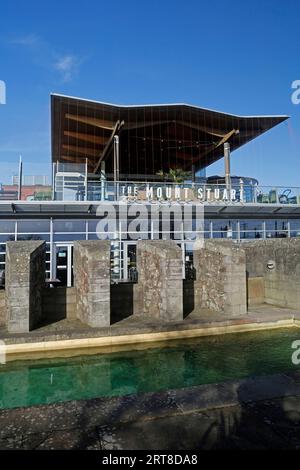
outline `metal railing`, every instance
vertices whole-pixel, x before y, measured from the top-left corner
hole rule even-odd
[[[157,181],[158,182],[117,181],[117,182],[100,179],[89,179],[85,182],[81,174],[72,174],[67,177],[63,174],[57,179],[55,187],[55,200],[94,201],[171,201],[221,203],[266,204],[300,204],[300,187],[282,186],[268,186],[243,184],[242,180],[237,184],[231,184],[229,188],[224,184],[195,183],[191,182],[176,183]]]
[[[300,205],[300,187],[284,186],[268,186],[252,184],[244,184],[242,180],[238,183],[232,183],[229,188],[224,184],[214,184],[193,182],[187,181],[182,183],[159,181],[121,181],[115,182],[93,177],[85,179],[82,173],[61,172],[56,174],[53,191],[48,187],[33,188],[32,193],[24,198],[28,200],[37,201],[49,200],[74,201],[104,201],[153,202],[158,201],[164,202],[172,201],[218,203],[266,204],[277,204]],[[6,185],[0,188],[0,200],[18,200],[18,194],[15,187],[10,188]]]

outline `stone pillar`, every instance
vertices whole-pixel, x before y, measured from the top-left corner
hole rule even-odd
[[[92,327],[110,326],[110,240],[100,241],[78,241],[74,242],[74,284],[76,295],[76,314],[78,319]]]
[[[19,333],[27,333],[40,323],[42,316],[42,296],[45,280],[45,241],[17,241],[15,242],[7,242],[6,255],[5,288],[5,292],[7,323],[8,332]]]
[[[145,315],[151,319],[154,318],[164,321],[178,321],[183,320],[183,291],[182,268],[182,251],[174,241],[137,241],[137,257],[138,283],[135,295],[135,313]]]
[[[196,278],[194,286],[195,290],[195,310],[204,309],[208,309],[213,311],[232,315],[243,314],[247,313],[246,272],[245,254],[243,249],[231,241],[216,241],[204,241],[197,250],[197,242],[195,243],[194,256],[194,266],[196,273]]]

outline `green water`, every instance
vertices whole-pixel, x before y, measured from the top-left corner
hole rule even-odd
[[[233,334],[175,342],[170,342],[168,346],[152,349],[131,351],[63,359],[48,359],[32,361],[13,362],[0,366],[0,408],[7,408],[107,396],[117,396],[135,393],[181,388],[242,378],[255,375],[270,374],[298,369],[291,361],[292,350],[291,343],[300,337],[300,329],[284,329],[264,332]]]

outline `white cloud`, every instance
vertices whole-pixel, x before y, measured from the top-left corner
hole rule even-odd
[[[76,72],[80,63],[79,59],[75,56],[70,54],[68,54],[58,57],[58,58],[54,64],[54,68],[59,71],[64,82],[67,82],[71,80]]]
[[[17,37],[9,41],[11,44],[23,46],[28,47],[36,46],[41,44],[40,38],[37,35],[33,34],[28,34],[28,35]]]
[[[32,61],[34,61],[40,67],[51,69],[59,73],[60,77],[63,82],[70,82],[74,76],[78,71],[83,59],[76,55],[69,52],[62,54],[59,50],[55,49],[48,43],[34,33],[30,33],[30,34],[17,37],[10,40],[9,43],[14,46],[18,46],[25,49],[30,53]]]

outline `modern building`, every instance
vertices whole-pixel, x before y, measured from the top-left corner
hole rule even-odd
[[[111,240],[113,278],[119,281],[134,277],[136,239],[140,238],[175,239],[181,247],[185,267],[192,263],[193,243],[199,238],[232,238],[238,241],[259,238],[300,236],[300,189],[288,187],[261,187],[255,177],[230,176],[230,153],[286,120],[288,116],[237,116],[183,104],[122,106],[53,94],[51,98],[52,170],[53,177],[51,201],[33,196],[33,201],[22,201],[13,196],[10,200],[0,200],[0,267],[5,265],[5,245],[7,240],[43,239],[47,242],[47,276],[52,279],[59,279],[62,284],[72,285],[73,240],[107,238]],[[210,164],[223,158],[225,162],[225,175],[206,178],[205,171]],[[132,211],[136,205],[146,221],[133,237],[130,223],[136,219]],[[169,229],[165,230],[160,215],[153,219],[153,211],[163,208],[171,213]],[[178,226],[176,217],[186,210],[190,211],[192,223],[186,231],[183,221]],[[197,224],[202,217],[203,224]],[[187,274],[183,268],[183,277]]]

